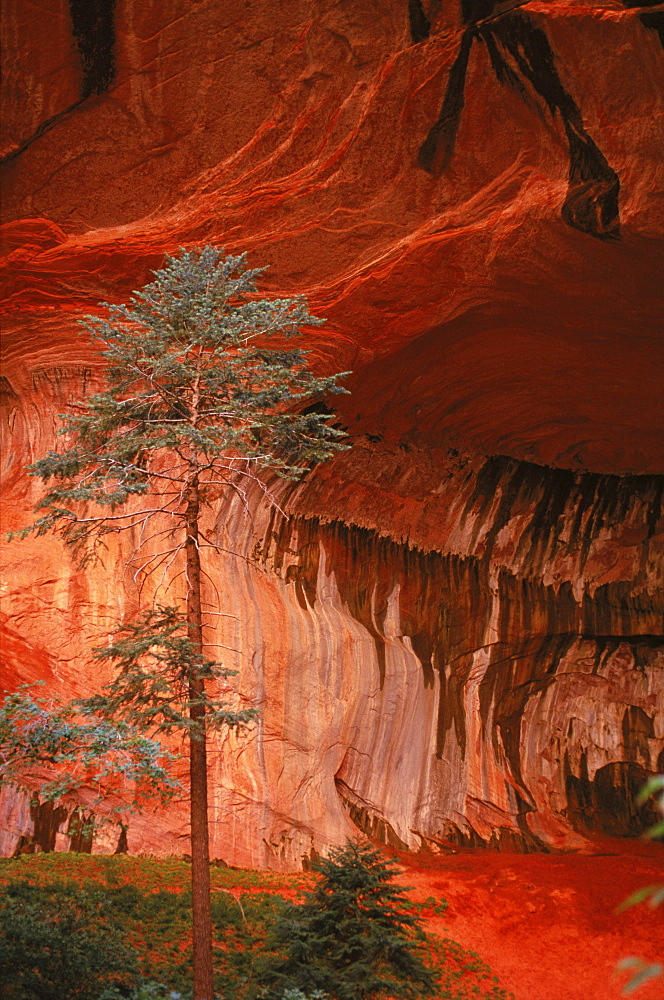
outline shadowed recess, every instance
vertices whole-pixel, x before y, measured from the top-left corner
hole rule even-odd
[[[645,10],[638,17],[645,28],[652,30],[658,33],[663,49],[664,47],[664,11],[649,10]],[[622,0],[624,6],[629,9],[642,8],[661,7],[661,0]]]
[[[622,645],[632,652],[637,669],[647,667],[664,646],[664,635],[606,635],[576,632],[545,635],[523,643],[519,651],[505,658],[498,649],[494,650],[491,662],[480,684],[480,710],[484,727],[493,724],[492,736],[494,747],[498,753],[499,737],[509,762],[512,775],[521,785],[526,785],[521,769],[521,723],[528,701],[536,694],[541,694],[555,681],[561,663],[565,656],[580,639],[592,643],[593,674],[597,674],[612,654]],[[505,614],[502,604],[501,617]]]
[[[15,858],[23,854],[48,853],[58,849],[57,842],[58,833],[69,839],[69,850],[78,853],[91,853],[94,834],[94,812],[86,813],[78,807],[71,809],[48,800],[41,802],[36,798],[30,802],[30,816],[33,827],[32,834],[24,834],[19,837],[14,853]],[[67,820],[66,829],[62,829]]]
[[[640,836],[660,818],[655,807],[650,802],[642,806],[637,804],[639,792],[651,773],[639,764],[628,761],[609,763],[598,769],[591,780],[589,776],[587,753],[583,752],[581,758],[580,776],[571,771],[569,761],[566,756],[565,767],[566,771],[567,815],[573,826],[582,832],[599,830],[608,835],[627,837]]]
[[[366,835],[379,843],[401,850],[408,850],[407,846],[398,836],[391,824],[383,817],[379,816],[369,803],[364,802],[359,795],[340,778],[335,776],[335,786],[343,807],[356,827]]]

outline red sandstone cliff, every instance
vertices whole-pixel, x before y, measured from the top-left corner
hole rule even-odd
[[[4,175],[3,436],[6,529],[26,523],[37,492],[21,469],[51,445],[59,413],[101,374],[93,347],[77,336],[77,318],[103,299],[120,300],[178,245],[208,242],[249,251],[252,264],[270,263],[266,291],[305,294],[327,324],[311,344],[315,365],[355,371],[338,416],[353,436],[354,448],[285,497],[289,521],[258,508],[253,522],[223,503],[210,516],[220,544],[232,552],[209,563],[221,610],[238,616],[218,625],[216,638],[238,671],[237,697],[262,709],[258,727],[243,739],[226,738],[213,765],[213,853],[234,863],[287,867],[358,827],[415,850],[451,840],[533,848],[579,845],[589,829],[626,835],[644,826],[631,801],[645,773],[664,766],[664,629],[664,420],[661,315],[664,70],[662,11],[615,2],[495,4],[493,0],[249,3],[48,0],[36,11],[7,1],[4,16]],[[5,684],[42,675],[55,691],[85,691],[95,684],[85,651],[137,598],[120,549],[110,551],[104,565],[82,575],[52,540],[31,540],[4,550]],[[131,819],[129,849],[182,850],[187,838],[183,812]],[[4,850],[32,832],[34,817],[10,794]]]

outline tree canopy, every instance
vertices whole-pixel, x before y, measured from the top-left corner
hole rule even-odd
[[[310,403],[326,394],[343,392],[338,375],[315,377],[301,348],[288,349],[285,342],[301,333],[302,326],[319,327],[323,321],[311,315],[303,298],[257,300],[256,279],[266,268],[247,269],[245,255],[233,256],[211,246],[167,258],[165,267],[155,272],[155,281],[132,295],[128,305],[104,305],[107,317],[87,316],[84,329],[106,348],[100,353],[107,365],[104,389],[78,402],[75,414],[64,415],[62,433],[72,444],[63,450],[50,452],[31,466],[30,473],[52,483],[37,506],[44,513],[27,531],[56,531],[86,561],[103,535],[140,526],[146,539],[148,525],[159,513],[174,521],[186,519],[193,485],[199,506],[213,502],[227,488],[243,496],[247,478],[261,485],[258,475],[263,469],[287,478],[298,478],[312,465],[346,447],[343,432],[331,425],[329,415]],[[268,342],[278,336],[277,346]]]

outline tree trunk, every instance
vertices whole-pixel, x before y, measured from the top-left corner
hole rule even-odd
[[[190,809],[192,870],[191,874],[192,900],[194,991],[192,1000],[213,1000],[212,933],[210,895],[209,842],[207,793],[207,754],[204,704],[190,707],[190,718],[197,723],[198,733],[194,731],[189,740],[190,762]],[[198,542],[198,522],[200,506],[198,483],[194,480],[187,491],[186,528],[187,616],[191,640],[202,654],[201,566]],[[192,701],[200,699],[204,692],[204,680],[192,675],[189,684],[189,696]]]

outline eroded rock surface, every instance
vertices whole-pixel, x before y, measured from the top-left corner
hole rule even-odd
[[[213,762],[213,853],[234,863],[288,868],[359,827],[409,850],[445,850],[450,841],[530,850],[582,846],[589,831],[636,835],[650,818],[634,809],[633,796],[646,774],[664,766],[664,520],[664,410],[661,315],[664,72],[662,11],[618,3],[368,2],[214,3],[48,0],[37,10],[8,2],[4,19],[4,162],[3,449],[6,528],[25,525],[39,491],[22,468],[53,444],[58,413],[100,381],[101,367],[93,346],[77,335],[77,319],[103,299],[119,301],[176,247],[210,242],[250,253],[251,264],[271,264],[264,289],[275,294],[305,293],[328,324],[308,340],[318,370],[353,369],[338,415],[354,447],[281,498],[288,519],[255,505],[253,521],[223,500],[209,518],[221,551],[208,555],[213,607],[238,619],[215,619],[208,636],[239,671],[231,697],[262,709],[258,726],[246,736],[221,740]],[[102,564],[82,574],[52,539],[15,542],[4,551],[5,686],[40,677],[62,695],[89,691],[102,680],[87,650],[139,601],[125,546],[112,544]],[[74,802],[59,822],[32,818],[26,800],[6,791],[5,852],[32,838],[66,849]],[[129,850],[186,851],[185,806],[129,821]]]

